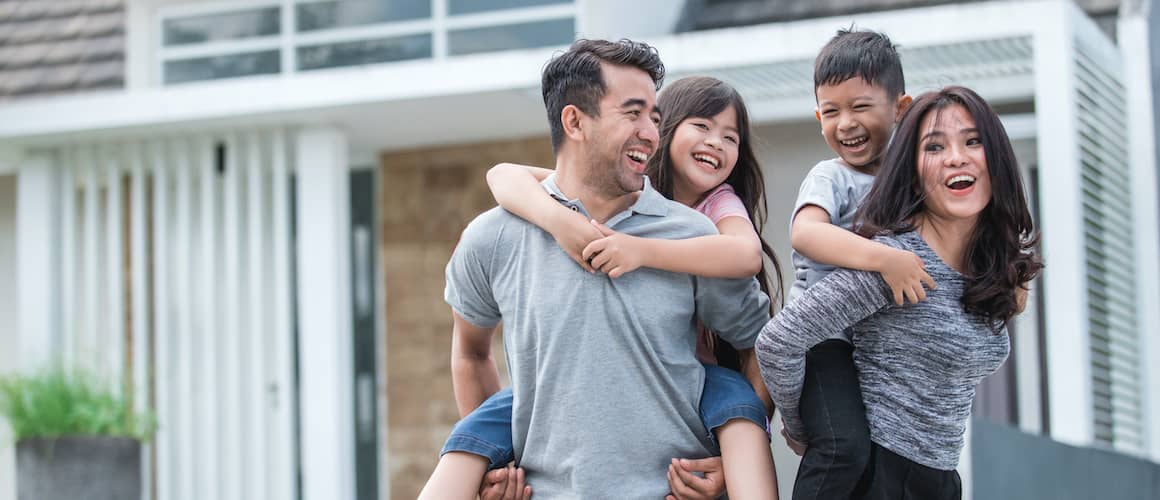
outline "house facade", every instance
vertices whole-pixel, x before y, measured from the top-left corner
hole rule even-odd
[[[1047,268],[1031,292],[1031,307],[1011,325],[1013,356],[981,389],[961,468],[969,498],[1157,498],[1160,478],[1160,263],[1156,148],[1157,14],[1148,1],[833,1],[378,0],[89,0],[73,2],[0,2],[0,277],[0,355],[0,371],[11,373],[61,362],[125,383],[135,405],[157,411],[161,429],[146,449],[147,498],[162,500],[211,498],[330,499],[414,498],[457,416],[450,385],[450,314],[442,300],[443,268],[465,223],[494,204],[484,181],[485,169],[500,161],[553,164],[538,84],[540,67],[575,37],[636,38],[657,46],[672,79],[706,73],[733,83],[746,98],[767,183],[770,219],[763,234],[783,260],[789,258],[788,218],[799,182],[814,163],[830,156],[813,118],[812,60],[837,28],[854,25],[886,32],[899,45],[911,95],[952,83],[969,85],[990,101],[1002,117],[1028,182]],[[14,498],[11,447],[0,448],[0,499]],[[786,499],[796,463],[781,443],[773,443]]]

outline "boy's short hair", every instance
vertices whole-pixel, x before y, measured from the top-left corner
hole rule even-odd
[[[569,104],[574,105],[587,115],[595,117],[599,116],[599,102],[606,92],[601,63],[635,67],[647,73],[659,90],[664,77],[665,69],[655,48],[645,43],[624,39],[617,41],[579,39],[574,42],[567,51],[557,55],[545,66],[542,75],[541,89],[549,121],[550,132],[553,148],[557,153],[565,138],[561,118],[562,109]]]
[[[853,27],[838,30],[836,35],[821,49],[815,61],[814,70],[814,90],[823,85],[837,85],[852,78],[860,77],[870,84],[884,89],[892,98],[906,93],[901,61],[895,46],[885,34],[867,30],[857,30]]]

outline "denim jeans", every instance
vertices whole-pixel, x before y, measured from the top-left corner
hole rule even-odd
[[[843,340],[831,339],[818,344],[809,351],[806,358],[806,370],[800,405],[800,414],[806,430],[808,445],[799,467],[794,486],[793,500],[826,500],[851,498],[870,460],[870,436],[856,369],[852,360],[853,346]]]
[[[466,452],[481,456],[489,460],[489,469],[499,468],[515,460],[511,426],[513,396],[510,388],[504,388],[490,397],[470,414],[465,417],[456,425],[442,450],[441,455],[450,452]],[[765,407],[748,381],[737,371],[710,365],[704,365],[706,373],[700,406],[700,415],[712,439],[714,430],[733,419],[739,418],[751,421],[763,429],[767,429]]]

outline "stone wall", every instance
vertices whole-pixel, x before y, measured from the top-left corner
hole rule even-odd
[[[521,140],[385,153],[380,158],[378,196],[381,260],[385,282],[385,324],[386,368],[386,456],[390,478],[390,499],[414,499],[436,464],[440,447],[458,418],[452,391],[450,371],[451,311],[442,298],[445,266],[462,230],[472,218],[495,205],[484,180],[487,168],[503,160],[549,167],[554,165],[550,143],[545,136]],[[506,375],[499,335],[493,348],[506,385]]]

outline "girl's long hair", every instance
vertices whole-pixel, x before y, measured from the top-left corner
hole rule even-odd
[[[774,272],[771,276],[764,261],[757,276],[761,288],[770,299],[770,314],[775,312],[775,304],[783,304],[783,283],[780,263],[772,249],[761,235],[767,215],[764,178],[752,146],[748,110],[740,94],[729,84],[712,77],[693,76],[680,79],[664,88],[658,98],[658,106],[663,112],[659,128],[660,139],[657,151],[649,161],[646,172],[656,190],[671,200],[674,196],[673,169],[670,147],[675,131],[682,122],[689,118],[712,118],[732,105],[736,113],[739,139],[737,164],[725,182],[731,186],[744,205],[759,239],[763,253],[772,265]],[[728,348],[727,342],[714,342],[719,360],[722,360],[722,348]],[[737,357],[734,352],[731,358],[727,352],[721,365],[730,366],[727,360]],[[771,278],[777,285],[772,287]]]
[[[980,215],[969,240],[965,255],[967,284],[960,300],[966,311],[986,318],[996,330],[1017,313],[1016,288],[1036,278],[1043,266],[1034,249],[1039,239],[1027,204],[1024,186],[1009,138],[996,113],[977,93],[965,87],[951,86],[937,91],[926,93],[915,99],[904,114],[883,160],[881,169],[857,216],[856,229],[864,238],[886,233],[901,233],[915,229],[916,219],[925,212],[925,190],[920,176],[919,147],[923,121],[931,113],[938,113],[952,106],[962,106],[974,119],[985,153],[986,166],[992,190],[992,198]]]

